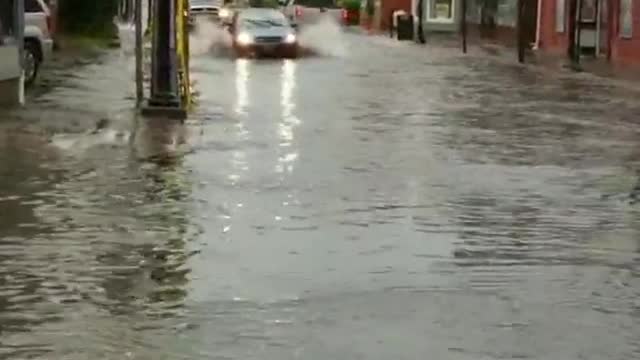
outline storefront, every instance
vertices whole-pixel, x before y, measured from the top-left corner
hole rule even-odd
[[[476,33],[482,38],[492,41],[515,46],[517,42],[518,5],[518,1],[514,0],[468,0],[467,20],[470,25],[471,31]],[[526,41],[530,43],[535,42],[537,24],[538,0],[528,0],[523,3],[525,16],[523,19],[523,28]]]
[[[586,57],[609,59],[613,62],[640,64],[640,0],[582,0],[582,8],[579,12],[576,6],[577,2],[568,0],[543,1],[541,12],[540,48],[552,52],[569,54],[579,46],[581,54]],[[580,28],[579,37],[575,36]]]
[[[437,32],[441,31],[446,32],[456,32],[459,30],[460,8],[461,0],[417,0],[419,5],[420,1],[424,8],[424,29],[428,32]]]
[[[9,106],[21,104],[24,98],[23,93],[22,68],[21,65],[22,42],[24,22],[23,0],[5,0],[0,2],[0,106]]]
[[[610,58],[614,61],[625,63],[640,65],[640,0],[618,0],[612,2],[611,11],[613,18],[611,22],[610,31],[612,35],[610,38]],[[615,29],[619,30],[616,33]]]

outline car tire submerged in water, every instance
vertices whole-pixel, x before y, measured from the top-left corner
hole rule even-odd
[[[298,58],[298,54],[297,51],[293,50],[294,51],[288,51],[284,54],[284,58],[289,59],[294,59]]]
[[[24,47],[24,63],[25,81],[25,85],[30,86],[36,81],[40,66],[41,59],[40,54],[40,50],[37,44],[32,41],[26,40]]]
[[[283,56],[284,54],[284,58],[290,59],[294,59],[298,58],[299,54],[298,48],[296,47],[292,47],[285,50]]]

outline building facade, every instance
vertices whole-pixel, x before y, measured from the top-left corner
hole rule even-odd
[[[523,7],[522,26],[524,33],[525,41],[533,47],[537,40],[537,36],[539,12],[539,1],[547,1],[545,0],[523,0],[520,2],[517,0],[467,0],[467,22],[469,23],[472,34],[481,38],[509,45],[517,45],[518,9],[520,3]]]
[[[458,32],[460,28],[461,11],[461,0],[416,0],[416,6],[420,6],[422,3],[423,11],[423,27],[426,32]]]
[[[569,54],[577,48],[579,43],[581,55],[597,58],[604,58],[616,63],[640,65],[640,0],[583,0],[583,5],[580,12],[576,7],[577,2],[570,0],[543,0],[541,8],[541,21],[539,41],[538,46],[546,51]],[[580,36],[576,36],[578,27]]]
[[[23,103],[24,95],[22,73],[22,42],[24,26],[24,13],[23,0],[8,0],[0,2],[0,106],[13,106]]]

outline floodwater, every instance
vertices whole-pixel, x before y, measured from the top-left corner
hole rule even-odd
[[[640,357],[640,214],[629,195],[637,180],[638,159],[637,92],[589,75],[525,67],[481,54],[461,55],[458,49],[420,46],[340,31],[326,23],[308,31],[320,55],[296,60],[235,60],[208,48],[209,37],[195,36],[198,50],[191,62],[199,96],[196,108],[184,126],[161,120],[132,120],[132,60],[127,53],[112,52],[74,68],[54,69],[49,90],[32,95],[30,108],[7,114],[0,126],[0,359],[349,359],[631,359]]]

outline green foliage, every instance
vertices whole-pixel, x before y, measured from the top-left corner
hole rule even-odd
[[[79,34],[103,37],[111,37],[116,31],[113,20],[117,12],[118,4],[119,0],[59,0],[59,19],[62,30],[68,33]]]
[[[339,0],[296,0],[296,4],[299,5],[307,7],[318,8],[324,7],[325,8],[335,8],[338,4]]]
[[[368,16],[371,17],[374,15],[375,11],[375,9],[374,0],[364,0],[367,2],[366,5],[366,11]]]
[[[361,6],[361,1],[359,0],[342,0],[340,4],[340,5],[343,9],[350,10],[359,10]]]
[[[250,0],[250,6],[252,7],[265,8],[278,8],[279,6],[278,1],[276,0]]]

